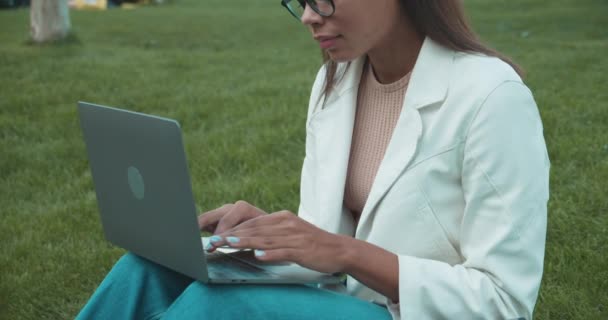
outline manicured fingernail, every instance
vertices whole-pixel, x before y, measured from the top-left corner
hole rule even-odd
[[[226,240],[230,243],[236,243],[240,242],[240,239],[237,237],[227,237]]]
[[[209,241],[213,243],[214,243],[222,241],[222,237],[216,235],[211,237],[210,237]]]
[[[260,257],[265,255],[266,254],[264,250],[254,250],[254,252],[255,256]]]

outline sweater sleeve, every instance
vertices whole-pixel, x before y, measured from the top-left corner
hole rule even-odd
[[[543,135],[543,129],[537,107],[528,88],[519,81],[506,81],[494,89],[478,109],[467,133],[462,166],[462,184],[466,204],[460,232],[460,248],[464,261],[458,265],[408,256],[399,256],[399,288],[400,304],[395,310],[405,319],[513,319],[521,317],[531,320],[539,289],[543,270],[549,189],[549,160]]]

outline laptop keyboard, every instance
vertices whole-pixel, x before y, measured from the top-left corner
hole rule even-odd
[[[208,271],[211,278],[221,279],[244,278],[258,278],[262,277],[267,278],[274,278],[278,276],[258,267],[243,262],[238,259],[231,257],[227,254],[219,252],[215,252],[213,253],[207,254]]]

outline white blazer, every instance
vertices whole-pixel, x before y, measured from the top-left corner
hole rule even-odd
[[[543,127],[533,96],[510,66],[496,58],[457,52],[445,48],[426,38],[413,71],[400,116],[357,226],[343,203],[343,199],[355,113],[357,94],[364,58],[356,59],[347,69],[345,64],[339,64],[337,86],[326,99],[321,96],[325,78],[325,67],[321,68],[312,89],[306,126],[306,156],[303,164],[299,216],[329,232],[351,235],[397,254],[399,258],[399,304],[394,304],[349,276],[346,289],[349,294],[365,299],[386,303],[394,319],[506,319],[520,317],[531,319],[542,276],[545,244],[550,165],[543,136]]]

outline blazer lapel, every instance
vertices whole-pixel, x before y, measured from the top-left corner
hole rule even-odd
[[[356,230],[356,237],[365,239],[370,231],[376,206],[398,178],[407,168],[416,153],[423,130],[423,125],[420,113],[420,109],[443,101],[447,94],[451,68],[455,52],[441,46],[430,39],[426,38],[417,59],[404,100],[402,111],[376,176]]]
[[[316,144],[317,166],[316,192],[318,199],[318,209],[320,227],[332,233],[346,233],[353,234],[352,224],[344,223],[342,215],[344,190],[348,165],[355,115],[357,95],[364,59],[357,59],[351,63],[342,78],[328,98],[324,108],[313,113],[309,122],[310,130],[309,138],[313,138]],[[348,229],[346,225],[352,225]]]

